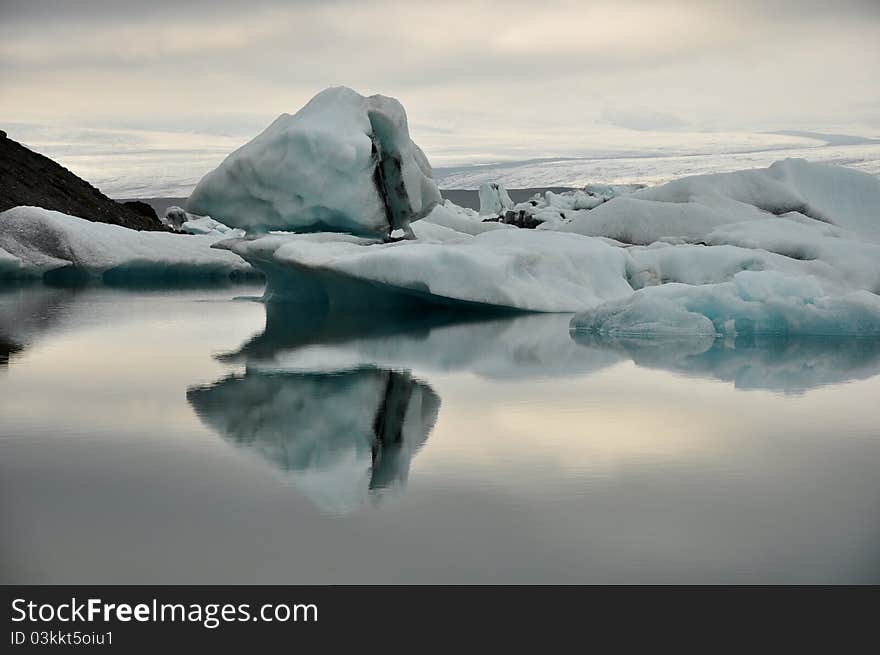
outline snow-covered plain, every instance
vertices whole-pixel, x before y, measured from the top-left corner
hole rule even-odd
[[[719,144],[712,148],[696,149],[692,152],[665,152],[646,149],[628,153],[589,153],[580,157],[538,158],[435,168],[435,177],[441,189],[477,189],[486,182],[501,183],[510,189],[560,186],[578,188],[597,181],[609,184],[624,184],[635,183],[656,185],[687,176],[764,167],[784,158],[802,158],[814,162],[846,166],[880,177],[880,143],[836,145],[818,141],[795,143],[766,143],[759,140],[751,149]]]

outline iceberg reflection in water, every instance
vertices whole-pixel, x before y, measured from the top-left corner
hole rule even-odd
[[[629,359],[638,366],[734,383],[737,388],[797,393],[821,386],[868,378],[880,373],[880,339],[765,338],[721,339],[706,337],[621,339],[567,331],[568,314],[515,315],[463,314],[440,310],[419,314],[357,315],[295,304],[267,303],[265,329],[235,352],[217,356],[224,363],[244,363],[247,369],[210,385],[190,388],[186,397],[204,423],[230,442],[260,455],[292,479],[322,510],[338,513],[352,512],[387,489],[405,486],[412,457],[427,440],[437,418],[441,399],[429,384],[414,378],[463,371],[488,379],[543,379],[589,375]]]
[[[734,339],[703,337],[663,338],[617,338],[573,331],[572,338],[586,347],[610,349],[631,359],[637,366],[665,370],[686,375],[731,382],[739,389],[758,389],[796,394],[822,386],[869,378],[880,373],[880,338],[796,337],[751,337]]]
[[[265,329],[237,351],[219,356],[223,362],[246,364],[249,370],[299,372],[329,372],[367,367],[416,372],[422,377],[440,373],[465,372],[489,379],[527,379],[587,376],[630,359],[636,366],[734,383],[737,388],[797,393],[826,385],[869,378],[880,373],[880,338],[747,336],[720,338],[705,336],[627,338],[568,331],[569,314],[500,315],[438,311],[417,315],[357,315],[315,311],[296,304],[267,304]]]
[[[0,577],[7,582],[367,583],[776,582],[799,583],[861,583],[878,581],[876,501],[880,494],[880,440],[873,401],[880,390],[880,342],[866,339],[603,339],[569,334],[569,315],[334,314],[309,308],[232,300],[261,293],[262,288],[143,290],[31,287],[0,290],[0,334],[10,358],[0,369],[0,475],[4,485]]]
[[[205,423],[236,445],[255,451],[281,470],[290,474],[295,483],[325,511],[344,512],[357,508],[370,493],[405,485],[411,459],[426,440],[436,420],[440,399],[429,386],[414,379],[410,374],[387,370],[364,369],[337,373],[263,373],[256,371],[227,377],[212,385],[190,388],[186,397]]]

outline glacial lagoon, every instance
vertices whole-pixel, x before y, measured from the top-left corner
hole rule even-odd
[[[414,316],[335,315],[298,305],[263,305],[260,285],[141,289],[29,285],[0,289],[0,581],[19,583],[879,583],[880,571],[880,339],[752,338],[610,339],[568,332],[569,315],[431,313]]]

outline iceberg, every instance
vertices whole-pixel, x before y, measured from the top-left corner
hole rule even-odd
[[[230,227],[208,216],[201,216],[187,212],[179,206],[169,206],[166,210],[163,222],[176,231],[188,234],[211,235],[228,238],[245,236],[245,231],[240,229]]]
[[[749,336],[753,335],[846,336],[880,337],[880,296],[863,290],[829,294],[815,278],[790,276],[774,271],[741,271],[729,282],[701,285],[673,283],[641,289],[624,299],[608,302],[575,316],[571,322],[571,330],[623,336]]]
[[[590,236],[605,236],[625,243],[646,245],[661,239],[681,240],[689,242],[703,241],[710,232],[724,224],[772,220],[775,216],[794,215],[837,226],[876,243],[880,243],[880,180],[863,172],[839,166],[812,163],[799,159],[787,159],[773,163],[769,168],[684,177],[655,187],[646,187],[611,199],[592,210],[569,213],[552,221],[547,227]]]
[[[494,183],[485,183],[480,186],[478,192],[480,209],[478,213],[482,216],[498,216],[509,210],[513,209],[514,204],[503,184]]]
[[[485,231],[474,236],[461,233],[443,240],[421,238],[393,243],[380,243],[345,235],[270,235],[255,239],[229,239],[215,245],[232,251],[267,275],[266,299],[377,308],[416,302],[475,308],[504,308],[524,311],[573,312],[606,300],[628,296],[633,292],[625,276],[626,252],[598,240],[575,235],[515,229]]]
[[[0,276],[19,278],[59,278],[93,279],[109,283],[158,279],[173,280],[242,277],[257,274],[248,264],[232,253],[210,248],[218,237],[174,234],[166,232],[141,232],[120,226],[89,221],[55,211],[34,207],[17,207],[0,213],[0,251],[9,255],[0,259]]]
[[[187,201],[186,211],[209,216],[229,226],[256,232],[279,230],[300,232],[337,231],[366,236],[385,236],[427,215],[442,199],[433,178],[431,167],[423,152],[410,138],[405,110],[397,100],[379,95],[365,97],[344,86],[323,90],[294,115],[283,114],[254,139],[228,156],[218,167],[202,178]]]
[[[463,234],[473,236],[485,232],[503,229],[515,229],[514,227],[506,224],[492,221],[484,221],[478,213],[471,209],[459,207],[447,199],[443,205],[438,205],[423,219],[413,226],[413,232],[418,238],[427,239],[460,238]],[[436,230],[431,226],[437,226],[448,229],[446,231]]]
[[[499,222],[484,222],[477,213],[445,201],[412,227],[412,239],[394,242],[334,233],[280,234],[225,240],[214,247],[232,250],[268,277],[265,300],[319,303],[336,307],[388,308],[426,303],[472,309],[583,313],[576,321],[578,329],[624,333],[727,334],[730,320],[739,319],[737,331],[796,334],[872,334],[872,304],[880,291],[880,243],[871,239],[870,201],[880,202],[861,173],[785,160],[762,170],[684,178],[655,188],[624,189],[606,201],[582,191],[557,194],[548,192],[514,208],[531,207],[533,217],[549,219],[536,230],[525,230]],[[794,187],[791,179],[821,178],[827,171],[836,183],[864,196],[861,202],[832,199]],[[783,295],[741,295],[756,284],[766,284]],[[799,287],[783,282],[798,279]]]
[[[164,217],[161,219],[163,223],[176,231],[180,231],[183,224],[192,219],[198,218],[197,216],[189,213],[179,206],[173,205],[166,209]]]

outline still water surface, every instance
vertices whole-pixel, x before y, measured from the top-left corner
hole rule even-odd
[[[880,342],[867,340],[726,341],[605,341],[568,335],[568,316],[529,316],[483,319],[443,316],[404,321],[365,316],[341,317],[290,307],[267,308],[245,297],[260,295],[259,287],[166,290],[62,289],[36,285],[0,290],[0,583],[555,583],[880,582]]]

